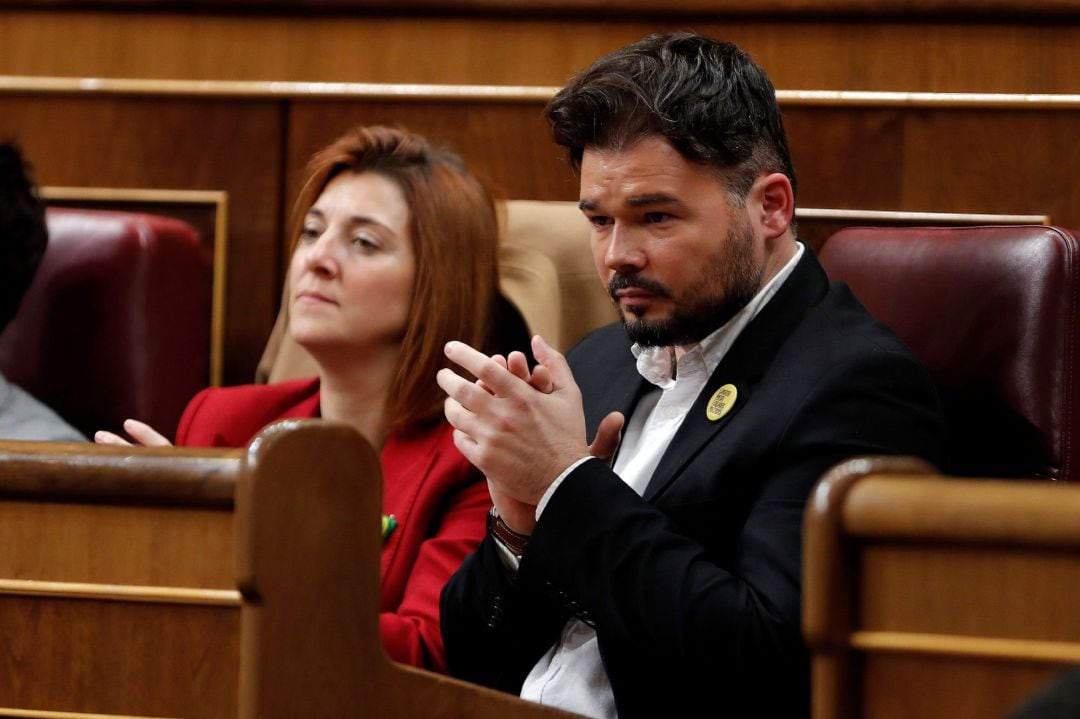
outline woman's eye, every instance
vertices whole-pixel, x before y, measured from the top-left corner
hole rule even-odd
[[[352,244],[359,249],[367,250],[378,249],[378,242],[373,238],[363,235],[357,235],[352,240]]]
[[[318,228],[311,226],[306,226],[301,229],[299,236],[302,241],[313,241],[319,238],[319,232]]]

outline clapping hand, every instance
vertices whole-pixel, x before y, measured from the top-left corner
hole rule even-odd
[[[492,497],[501,516],[516,532],[529,533],[535,523],[535,504],[558,475],[577,460],[592,455],[608,461],[614,452],[623,420],[622,415],[614,412],[603,420],[592,445],[587,445],[580,393],[564,357],[537,335],[531,345],[539,363],[530,373],[524,355],[516,351],[505,357],[489,357],[461,342],[449,342],[446,347],[446,356],[478,379],[473,383],[449,369],[440,370],[437,381],[447,394],[445,415],[455,429],[454,440],[460,451],[487,476]]]

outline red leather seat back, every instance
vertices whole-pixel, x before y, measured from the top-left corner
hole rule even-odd
[[[832,278],[846,282],[871,313],[898,334],[924,362],[939,387],[949,423],[951,466],[943,469],[954,474],[1067,477],[1075,473],[1080,442],[1080,421],[1076,399],[1078,282],[1078,238],[1071,231],[1047,226],[997,226],[950,228],[848,228],[829,238],[818,255]]]
[[[193,229],[181,221],[148,215],[118,212],[51,208],[47,212],[50,243],[39,270],[12,323],[0,335],[0,369],[12,381],[28,390],[89,436],[97,429],[117,430],[127,417],[142,419],[172,438],[186,401],[207,384],[210,352],[210,267]]]

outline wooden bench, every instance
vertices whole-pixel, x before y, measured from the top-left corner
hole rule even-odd
[[[812,698],[814,719],[999,717],[1069,664],[1080,663],[1080,614],[1077,610],[1076,588],[1080,586],[1080,485],[1046,481],[950,479],[935,474],[930,467],[913,459],[856,459],[835,467],[817,486],[807,510],[804,540],[804,632],[812,653]]]
[[[0,688],[0,716],[68,717],[72,713],[137,717],[462,717],[555,717],[572,715],[526,703],[513,697],[391,662],[383,652],[378,631],[381,481],[377,455],[352,429],[313,420],[288,420],[266,429],[244,450],[122,448],[38,443],[0,442]]]
[[[234,579],[233,498],[241,451],[128,449],[92,445],[0,442],[0,645],[0,708],[172,717],[231,717],[237,714],[236,686],[239,668],[240,599]]]

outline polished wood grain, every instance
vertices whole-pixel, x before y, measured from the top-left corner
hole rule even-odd
[[[285,420],[262,431],[245,450],[154,449],[0,441],[0,483],[0,692],[0,712],[13,716],[84,714],[191,718],[337,716],[469,718],[573,716],[501,693],[393,663],[384,654],[379,633],[381,481],[378,456],[352,428],[313,420]],[[220,502],[222,491],[231,485],[236,504]],[[192,479],[207,479],[205,492],[194,489]],[[155,491],[138,490],[140,480]]]
[[[887,16],[892,13],[910,16],[965,13],[1004,13],[1012,15],[1072,15],[1079,11],[1074,0],[936,0],[746,0],[740,3],[718,3],[714,0],[665,0],[659,3],[651,0],[189,0],[183,6],[205,11],[237,11],[274,9],[279,12],[340,11],[381,11],[390,9],[463,15],[480,14],[524,15],[553,12],[568,16],[592,14],[602,10],[610,14],[656,16],[677,14],[734,16],[763,13],[868,15]],[[121,7],[139,9],[170,9],[176,5],[175,0],[48,0],[48,6],[59,8]],[[0,0],[0,7],[40,7],[43,3],[39,0]]]
[[[871,654],[866,658],[863,679],[863,699],[857,715],[869,719],[909,719],[913,717],[940,717],[976,719],[1000,719],[1036,689],[1049,681],[1063,669],[1063,664],[1018,661],[960,660],[946,656],[929,657],[898,654]]]
[[[1080,509],[1080,487],[1046,481],[945,479],[918,465],[882,458],[851,461],[832,470],[818,485],[807,511],[804,548],[804,632],[813,655],[813,714],[816,719],[859,717],[999,717],[1063,668],[1080,661],[1080,627],[1071,588],[1080,585],[1080,536],[1075,519]]]
[[[183,511],[167,506],[147,507],[69,502],[0,501],[0,577],[11,579],[227,589],[232,589],[232,516],[228,510],[189,508]],[[63,537],[56,536],[57,527],[63,527]]]
[[[0,705],[27,709],[169,717],[235,717],[237,710],[236,690],[239,667],[239,608],[193,604],[14,596],[0,593],[0,606],[6,650],[0,657],[0,670],[6,679],[0,685]]]
[[[382,649],[379,629],[381,536],[379,530],[381,472],[377,453],[350,427],[309,422],[280,423],[264,430],[249,450],[250,471],[240,474],[237,493],[238,581],[243,596],[240,713],[244,719],[282,719],[303,716],[334,717],[376,716],[385,719],[427,718],[434,719],[572,718],[577,715],[523,701],[517,697],[391,662]],[[292,488],[297,475],[305,476],[305,491],[298,495]]]
[[[0,441],[0,635],[7,650],[0,654],[0,706],[24,710],[180,717],[235,717],[239,646],[239,594],[235,591],[233,505],[236,478],[241,470],[241,453],[236,450],[110,447],[94,445]]]
[[[131,10],[13,9],[0,15],[0,74],[51,76],[126,77],[222,80],[274,80],[451,83],[517,85],[559,85],[601,55],[656,31],[689,29],[738,42],[769,72],[777,88],[804,89],[988,92],[1077,92],[1075,58],[1080,38],[1080,15],[1072,0],[1045,0],[1004,15],[968,12],[958,8],[948,15],[918,15],[919,4],[946,5],[945,0],[915,2],[893,3],[893,14],[881,13],[881,4],[864,4],[859,0],[836,0],[849,8],[835,18],[815,13],[813,3],[791,0],[791,13],[745,15],[747,6],[730,4],[690,17],[665,12],[661,4],[650,18],[623,15],[607,4],[585,16],[569,12],[537,14],[535,10],[509,17],[485,12],[463,15],[429,12],[373,11],[326,15],[311,11],[306,6],[278,7],[276,12],[170,12],[147,5]],[[1051,18],[1037,10],[1054,5],[1062,10]],[[983,7],[996,0],[979,0]]]

